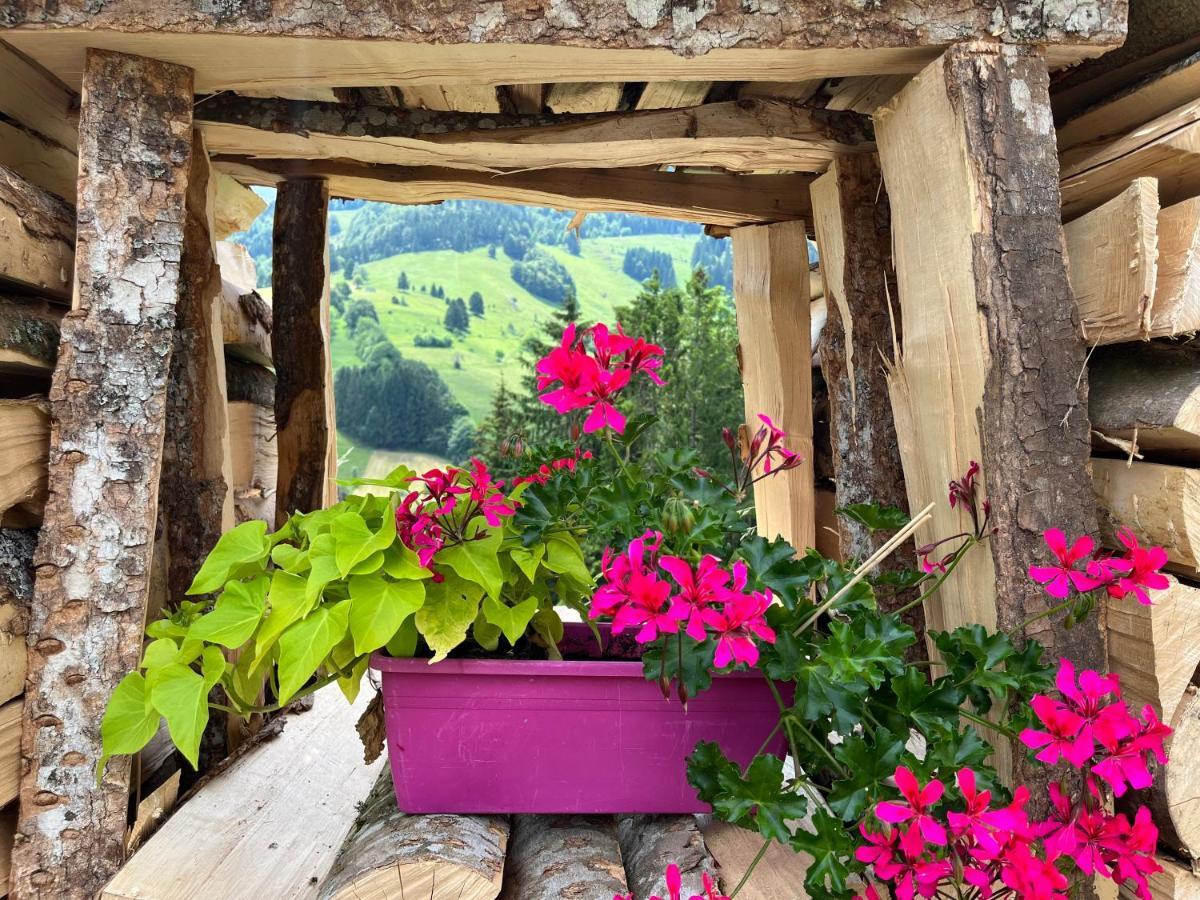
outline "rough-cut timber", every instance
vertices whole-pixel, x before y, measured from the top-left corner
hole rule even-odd
[[[276,519],[281,525],[291,513],[311,511],[323,505],[329,436],[334,425],[327,417],[326,393],[333,389],[327,378],[327,345],[324,326],[327,306],[325,249],[329,193],[327,183],[318,179],[296,179],[281,183],[276,200],[274,223],[272,286],[273,318],[272,350],[276,375],[275,419],[277,424],[278,472]]]
[[[807,238],[803,221],[740,228],[733,231],[734,289],[747,429],[752,436],[763,424],[758,417],[764,414],[787,433],[787,446],[802,456],[801,465],[758,482],[753,486],[759,532],[769,540],[781,536],[801,552],[815,543],[815,519],[810,312]]]
[[[253,519],[260,519],[273,527],[275,518],[278,460],[273,409],[273,376],[269,388],[271,394],[265,405],[254,401],[231,401],[228,408],[235,514],[238,523]]]
[[[171,488],[159,494],[159,514],[168,549],[167,602],[172,605],[182,600],[202,562],[223,532],[234,526],[225,384],[226,380],[221,319],[221,274],[216,262],[211,213],[215,192],[202,137],[195,133],[187,194],[186,217],[174,340],[171,356],[166,411],[167,424],[162,456],[162,479]]]
[[[251,190],[223,173],[216,172],[211,174],[215,181],[216,189],[213,212],[214,224],[214,238],[218,241],[223,241],[231,235],[247,230],[252,223],[267,207],[267,202]]]
[[[0,279],[63,301],[70,301],[74,262],[75,224],[74,210],[58,197],[40,188],[5,166],[0,165]]]
[[[1019,633],[1024,620],[1046,608],[1047,596],[1026,577],[1029,562],[1046,558],[1042,532],[1053,525],[1076,535],[1097,529],[1087,464],[1090,448],[1083,346],[1063,252],[1056,151],[1044,60],[1015,47],[957,46],[923,72],[877,115],[877,136],[891,207],[904,345],[891,388],[909,501],[914,506],[939,501],[931,524],[918,533],[918,541],[941,538],[969,527],[966,516],[945,502],[945,484],[962,475],[973,458],[983,465],[983,492],[990,498],[995,531],[985,548],[970,553],[925,610],[930,627],[949,629],[974,622]],[[1028,629],[1053,655],[1067,652],[1083,666],[1104,665],[1102,626],[1092,619],[1068,632],[1048,618]],[[1027,770],[1021,753],[1014,775],[1026,783],[1045,774]],[[1009,747],[1000,740],[995,761],[1004,773]]]
[[[76,98],[73,94],[35,65],[15,52],[11,47],[0,43],[0,114],[53,141],[73,153],[77,148],[77,125],[72,115]]]
[[[546,102],[553,113],[534,115],[490,115],[321,103],[303,103],[222,95],[199,105],[196,116],[214,153],[282,158],[339,159],[407,166],[432,165],[486,171],[497,169],[627,167],[667,164],[716,167],[737,172],[775,169],[813,171],[823,170],[835,153],[871,149],[870,121],[854,111],[814,110],[786,100],[750,99],[674,109],[619,113],[579,109],[580,116],[554,106],[554,92]]]
[[[1200,569],[1200,470],[1163,464],[1110,459],[1094,459],[1093,464],[1095,489],[1103,513],[1101,524],[1110,544],[1117,528],[1128,527],[1144,542],[1161,546],[1167,551],[1170,567],[1194,577]]]
[[[442,815],[408,816],[398,810],[390,768],[385,768],[364,803],[319,891],[320,900],[384,900],[395,897],[417,897],[429,900],[495,900],[501,889],[510,822],[506,816]]]
[[[34,184],[69,203],[73,203],[75,199],[78,160],[74,153],[44,136],[0,115],[0,164],[17,172]]]
[[[0,524],[9,527],[27,527],[41,522],[47,489],[47,477],[46,468],[50,423],[45,399],[29,398],[16,400],[0,399]]]
[[[1194,197],[1160,210],[1157,227],[1159,248],[1158,269],[1149,333],[1149,337],[1163,337],[1200,331],[1200,197]]]
[[[573,900],[577,898],[597,898],[628,893],[613,816],[597,816],[519,815],[514,817],[509,842],[503,891],[500,896],[505,900]]]
[[[0,376],[48,376],[53,369],[57,354],[63,309],[32,297],[0,295]]]
[[[1147,880],[1152,900],[1200,900],[1200,875],[1195,874],[1187,867],[1176,860],[1160,855],[1155,860],[1162,868],[1161,872],[1150,874]],[[1130,882],[1120,888],[1119,894],[1120,900],[1135,900],[1136,894]]]
[[[1137,178],[1123,192],[1103,205],[1066,225],[1064,229],[1068,254],[1070,279],[1081,319],[1085,340],[1089,343],[1116,343],[1140,339],[1148,336],[1157,274],[1158,245],[1157,228],[1159,210],[1157,181],[1152,178]]]
[[[497,89],[490,85],[460,85],[434,84],[413,86],[401,89],[401,97],[404,105],[413,108],[441,111],[455,111],[482,113],[500,113],[500,105]]]
[[[653,81],[645,84],[636,104],[638,110],[679,108],[701,105],[712,86],[712,81]]]
[[[890,301],[896,295],[891,258],[890,210],[877,158],[867,154],[839,157],[811,188],[827,315],[818,350],[829,402],[829,427],[838,507],[861,503],[877,503],[907,510],[908,506],[885,369],[899,335]],[[847,517],[839,517],[840,549],[847,558],[866,559],[889,539],[888,532],[873,531]],[[883,569],[914,568],[917,560],[908,546],[885,561]],[[924,630],[923,611],[914,607],[905,617],[920,637]],[[884,598],[894,609],[909,602],[906,594]]]
[[[545,99],[545,104],[553,113],[584,114],[614,111],[621,107],[624,84],[616,82],[574,83],[566,82],[551,84]]]
[[[668,864],[676,864],[682,873],[682,896],[703,896],[703,873],[716,877],[716,863],[708,851],[696,817],[692,815],[631,815],[617,818],[617,831],[621,853],[629,889],[635,900],[649,900],[651,896],[665,897],[668,893],[664,874]]]
[[[1200,351],[1188,345],[1153,342],[1098,348],[1089,359],[1089,416],[1093,430],[1100,436],[1136,443],[1136,451],[1158,460],[1200,464]],[[1114,444],[1099,437],[1094,445],[1097,450],[1114,452]]]
[[[99,787],[95,782],[102,712],[117,681],[135,665],[140,653],[157,503],[168,369],[172,343],[184,226],[193,90],[191,72],[173,65],[97,51],[88,55],[81,114],[76,308],[64,319],[59,358],[51,389],[50,494],[37,555],[37,579],[30,623],[20,822],[14,855],[13,892],[21,897],[90,898],[121,862],[125,832],[129,771],[128,760],[112,761]]]
[[[290,177],[322,177],[328,179],[331,196],[368,199],[405,204],[434,203],[450,199],[480,199],[589,212],[617,211],[728,226],[805,219],[810,209],[808,191],[812,178],[807,175],[757,175],[693,174],[635,169],[600,169],[548,170],[494,174],[436,167],[371,166],[335,160],[311,161],[218,156],[214,161],[223,170],[252,184],[275,185]]]
[[[795,852],[788,846],[772,841],[738,895],[738,900],[802,900],[807,897],[802,887],[808,868],[815,862],[809,854]],[[703,834],[707,845],[719,868],[721,885],[726,893],[732,891],[749,869],[763,847],[763,838],[756,832],[713,819],[704,825]]]
[[[1165,743],[1170,762],[1165,766],[1155,765],[1155,782],[1150,792],[1150,804],[1155,822],[1159,829],[1159,843],[1185,859],[1200,859],[1200,772],[1194,762],[1200,747],[1200,689],[1191,684],[1185,692],[1170,724],[1174,732]]]

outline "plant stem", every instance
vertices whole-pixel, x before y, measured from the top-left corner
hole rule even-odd
[[[1073,602],[1071,598],[1062,603],[1049,608],[1027,619],[1019,625],[1018,631],[1022,631],[1034,622],[1054,615],[1069,608]]]
[[[968,538],[952,557],[946,567],[946,571],[939,575],[932,586],[915,599],[894,611],[896,615],[902,614],[912,608],[921,604],[939,589],[965,555],[965,551],[979,542],[974,538]]]
[[[960,716],[979,725],[996,731],[1010,738],[1016,739],[1018,735],[1010,729],[998,722],[994,722],[967,710],[959,708]]]
[[[756,757],[763,754],[772,741],[779,732],[783,725],[783,720],[781,717],[755,753]]]
[[[766,839],[747,869],[730,894],[730,900],[736,897],[739,892],[747,882],[753,872],[764,856],[773,839]]]

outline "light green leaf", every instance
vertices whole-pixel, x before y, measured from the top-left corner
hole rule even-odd
[[[370,574],[379,570],[382,566],[384,559],[384,552],[378,551],[356,564],[350,571],[350,575]]]
[[[534,616],[531,623],[536,633],[542,638],[551,659],[561,659],[561,655],[558,651],[557,647],[564,634],[564,626],[559,616],[552,606],[542,606]]]
[[[538,568],[546,554],[546,544],[537,544],[529,548],[517,547],[510,551],[510,556],[513,561],[527,577],[530,582],[534,581]]]
[[[272,561],[279,567],[292,574],[299,574],[309,569],[310,565],[307,550],[303,550],[290,544],[282,543],[275,546],[271,552]]]
[[[383,570],[391,577],[398,580],[418,580],[432,577],[432,572],[427,568],[421,566],[416,553],[402,544],[396,543],[385,552],[383,566]]]
[[[551,536],[547,539],[545,565],[549,569],[576,582],[581,586],[591,586],[592,577],[584,561],[582,551],[573,536],[560,533]]]
[[[414,475],[414,471],[406,466],[402,465],[395,468],[384,479],[357,478],[337,480],[337,484],[345,486],[375,486],[397,488],[406,487]]]
[[[149,643],[144,650],[142,660],[139,667],[148,670],[162,667],[179,661],[180,647],[174,640],[167,638],[160,638]]]
[[[419,637],[414,616],[405,620],[396,633],[388,642],[385,649],[388,655],[394,658],[412,658],[415,654]]]
[[[286,703],[308,681],[333,648],[346,635],[350,601],[343,601],[338,603],[323,605],[306,618],[290,626],[279,638],[279,703]]]
[[[369,663],[369,657],[363,657],[355,663],[349,674],[337,679],[337,684],[348,703],[354,703],[360,691],[363,677]]]
[[[497,650],[502,633],[500,629],[488,621],[481,608],[471,627],[471,635],[473,640],[489,653]],[[489,598],[485,598],[485,602],[494,602]]]
[[[166,720],[172,741],[193,767],[197,767],[200,740],[209,717],[207,699],[210,686],[206,678],[188,666],[177,664],[155,671],[151,687],[151,700],[155,708]]]
[[[265,574],[249,582],[230,582],[218,599],[213,610],[193,623],[189,629],[188,638],[222,645],[231,649],[236,649],[248,641],[262,619],[270,579]]]
[[[334,553],[335,549],[335,541],[331,534],[319,534],[310,543],[309,554],[311,566],[308,576],[306,588],[306,597],[310,603],[317,600],[325,586],[340,576]]]
[[[220,680],[227,668],[227,661],[222,651],[217,646],[206,646],[203,652],[201,662],[202,676],[205,682],[206,688],[205,692],[206,696]]]
[[[159,714],[150,702],[145,679],[140,672],[131,672],[122,679],[109,699],[101,725],[103,753],[98,763],[96,773],[97,781],[102,777],[107,760],[114,755],[135,753],[142,749],[156,733],[159,725]]]
[[[438,561],[451,569],[462,578],[480,586],[493,598],[498,599],[503,585],[503,576],[497,557],[503,538],[501,529],[488,529],[484,538],[446,547],[439,552]]]
[[[395,520],[393,515],[384,514],[380,530],[374,533],[370,530],[362,516],[354,512],[345,512],[333,520],[330,532],[334,538],[336,547],[335,556],[339,572],[344,577],[350,574],[357,564],[392,545],[395,539]]]
[[[444,659],[449,652],[463,642],[470,627],[477,615],[483,591],[479,584],[448,574],[442,584],[429,587],[424,605],[415,613],[415,622],[418,630],[434,653],[431,663]]]
[[[268,595],[269,611],[255,636],[255,668],[273,647],[280,634],[289,626],[306,615],[313,606],[313,601],[308,598],[306,579],[277,569],[272,574],[272,579]]]
[[[257,645],[253,645],[240,655],[232,668],[231,677],[232,690],[243,702],[252,704],[257,702],[270,669],[274,662],[275,655],[272,651],[276,648],[272,643],[260,655]]]
[[[425,585],[419,581],[390,581],[378,574],[352,576],[349,581],[350,605],[349,624],[356,654],[369,653],[385,645],[398,630],[402,622],[421,607],[425,600]]]
[[[223,586],[232,573],[250,564],[265,560],[270,549],[266,523],[260,520],[250,520],[223,534],[200,568],[187,592],[190,595],[209,593]]]
[[[515,645],[517,641],[524,633],[526,628],[538,609],[538,599],[530,596],[517,605],[511,607],[488,596],[483,602],[482,610],[485,617],[492,624],[500,628],[510,645]]]

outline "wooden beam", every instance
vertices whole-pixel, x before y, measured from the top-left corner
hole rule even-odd
[[[825,108],[831,110],[848,110],[871,115],[875,110],[893,97],[911,79],[904,75],[878,75],[876,76],[858,76],[836,80],[832,87],[827,87],[828,97]]]
[[[1097,348],[1089,360],[1088,414],[1097,437],[1095,449],[1114,453],[1113,440],[1135,443],[1137,451],[1159,461],[1200,464],[1200,352],[1188,345],[1153,342]]]
[[[310,176],[327,178],[332,196],[411,204],[434,203],[449,199],[480,199],[589,212],[614,211],[730,226],[802,219],[810,209],[808,189],[812,179],[806,175],[699,175],[630,169],[612,170],[550,170],[490,175],[483,173],[433,167],[412,168],[364,165],[332,161],[269,160],[219,156],[214,163],[241,179],[264,185],[277,185],[289,177]]]
[[[13,170],[32,183],[71,204],[75,202],[78,161],[75,154],[53,141],[12,122],[0,119],[0,165]]]
[[[544,111],[546,85],[538,83],[508,85],[499,89],[507,99],[511,111],[517,114],[540,114]],[[502,103],[502,108],[506,106]]]
[[[116,683],[135,666],[141,652],[165,416],[165,397],[182,247],[193,96],[192,73],[173,65],[97,51],[88,53],[81,114],[76,309],[64,320],[59,358],[51,388],[50,491],[37,558],[38,575],[30,620],[19,838],[14,854],[13,891],[24,896],[92,897],[122,861],[128,799],[129,760],[114,760],[97,786],[101,717]]]
[[[808,894],[800,892],[808,871],[814,861],[811,855],[794,851],[789,847],[772,840],[759,861],[758,856],[765,844],[757,832],[712,818],[701,827],[707,846],[717,863],[723,890],[730,891],[749,873],[749,878],[738,896],[740,900],[805,900]]]
[[[1057,188],[1057,155],[1050,115],[1045,61],[1020,48],[985,46],[955,47],[911,82],[876,115],[877,137],[890,203],[904,348],[890,379],[893,406],[910,505],[919,507],[936,500],[933,521],[917,533],[921,543],[970,528],[966,513],[945,503],[945,485],[979,460],[995,530],[985,551],[968,553],[926,608],[928,626],[941,630],[974,623],[1020,632],[1025,619],[1047,608],[1044,594],[1029,590],[1027,565],[1046,556],[1042,532],[1053,525],[1074,534],[1096,531],[1087,464],[1091,444],[1085,409],[1084,349],[1066,267]],[[1028,631],[1054,654],[1069,653],[1081,666],[1104,666],[1103,635],[1093,619],[1068,631],[1044,618]],[[995,761],[1002,774],[1010,774],[1011,747],[997,737]],[[1020,783],[1043,777],[1018,755],[1013,771]]]
[[[11,169],[0,165],[0,278],[23,288],[63,301],[70,301],[74,262],[75,224],[74,210],[58,197],[40,188]]]
[[[0,500],[0,525],[7,527],[27,527],[41,523],[47,488],[46,464],[50,425],[46,402],[39,399],[0,399]]]
[[[418,85],[402,88],[403,103],[410,108],[440,111],[455,111],[469,113],[484,113],[495,114],[500,112],[500,106],[495,86],[483,85],[437,84],[433,85]]]
[[[626,895],[627,887],[613,816],[562,816],[520,815],[514,817],[508,850],[502,900],[552,900],[573,894],[579,897],[607,897],[614,894]]]
[[[76,96],[58,81],[4,42],[0,41],[0,114],[74,152],[77,148]]]
[[[1172,569],[1194,576],[1200,569],[1200,470],[1156,463],[1096,458],[1092,463],[1095,491],[1107,518],[1102,516],[1101,523],[1110,542],[1114,544],[1113,536],[1118,527],[1129,527],[1142,541],[1161,546],[1166,550]]]
[[[821,367],[829,398],[829,425],[838,506],[871,502],[909,509],[884,363],[891,355],[896,335],[889,298],[895,296],[889,204],[877,158],[867,153],[836,158],[828,171],[813,183],[812,198],[827,313],[819,344]],[[889,539],[889,532],[871,530],[845,517],[839,517],[840,549],[847,558],[866,559]],[[907,545],[883,563],[885,569],[915,568],[916,557]],[[924,632],[923,612],[915,607],[906,618],[920,636]],[[903,595],[881,597],[882,605],[897,608],[914,598]]]
[[[1081,320],[1085,340],[1089,343],[1115,343],[1148,337],[1156,281],[1158,252],[1157,226],[1159,211],[1157,180],[1150,178],[1137,178],[1123,192],[1103,205],[1066,225],[1064,231],[1068,254],[1070,278]]]
[[[789,222],[771,225],[742,227],[733,231],[734,287],[747,427],[752,435],[762,424],[757,416],[765,414],[789,435],[785,444],[804,458],[801,466],[760,481],[754,486],[757,531],[769,540],[781,535],[801,553],[815,543],[815,512],[812,425],[812,392],[809,281],[807,239],[803,222]]]
[[[23,701],[19,698],[9,701],[0,707],[0,805],[6,806],[18,797],[21,778],[21,734],[23,717],[22,712]]]
[[[667,164],[713,166],[735,172],[768,169],[821,171],[836,153],[872,149],[869,119],[855,112],[815,110],[782,100],[743,100],[678,109],[620,113],[594,111],[585,117],[560,114],[549,98],[552,114],[501,116],[438,112],[224,97],[200,105],[196,111],[210,148],[214,153],[300,159],[340,159],[388,165],[438,165],[492,172],[502,168],[627,167]]]
[[[214,239],[221,242],[231,235],[248,229],[253,222],[267,207],[267,201],[260,197],[250,189],[223,173],[212,172],[216,187],[213,212],[214,220]]]
[[[712,81],[652,81],[646,83],[636,105],[636,110],[666,109],[698,106],[704,103],[705,98],[712,86]]]
[[[323,507],[328,443],[333,424],[327,417],[326,393],[332,389],[327,376],[328,343],[323,323],[328,315],[327,274],[325,261],[329,188],[321,179],[296,179],[280,184],[275,207],[272,279],[273,333],[272,350],[276,377],[275,418],[277,427],[278,467],[276,522],[281,526],[293,512],[306,512]]]

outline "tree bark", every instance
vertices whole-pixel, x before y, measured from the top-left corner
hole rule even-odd
[[[605,898],[628,892],[613,816],[597,816],[519,815],[514,817],[508,852],[502,899],[507,900],[572,900],[576,898]]]
[[[648,900],[653,896],[666,897],[665,869],[674,862],[682,873],[682,896],[703,896],[702,876],[705,872],[716,879],[716,863],[709,852],[695,816],[691,815],[630,815],[617,818],[617,830],[622,858],[629,888],[635,900]]]
[[[1089,362],[1089,415],[1094,431],[1108,438],[1135,443],[1137,451],[1154,460],[1195,463],[1200,462],[1200,351],[1190,345],[1151,342],[1096,348]],[[1101,438],[1094,443],[1095,449],[1113,452],[1118,448]]]
[[[838,507],[873,502],[908,511],[908,501],[884,365],[901,333],[889,304],[896,293],[891,254],[890,208],[877,158],[871,154],[841,155],[813,187],[814,215],[828,317],[820,335],[819,354],[829,402],[829,427]],[[853,519],[838,516],[842,554],[847,558],[866,559],[891,538],[889,531],[873,531]],[[911,547],[906,545],[880,564],[883,572],[915,567],[916,559]],[[918,605],[903,615],[919,638],[917,648],[923,647],[924,612]],[[884,609],[896,609],[914,599],[911,591],[880,596]]]
[[[44,393],[56,360],[63,309],[34,298],[0,294],[0,376],[4,376],[4,385],[0,390],[0,397],[17,397],[35,393]],[[41,389],[30,390],[30,386],[37,386]]]
[[[162,451],[168,369],[171,352],[183,238],[193,95],[192,72],[179,66],[101,51],[89,51],[86,61],[80,123],[80,165],[75,309],[64,318],[59,356],[51,390],[50,495],[36,557],[37,575],[30,625],[19,830],[14,849],[12,891],[17,897],[91,898],[121,864],[126,825],[129,760],[112,760],[100,785],[95,784],[95,767],[101,752],[99,726],[109,695],[140,657]]]
[[[327,417],[326,392],[333,389],[327,382],[327,346],[323,324],[327,306],[325,250],[329,191],[323,179],[296,179],[281,183],[276,200],[272,281],[273,328],[272,347],[276,377],[275,412],[279,461],[276,520],[281,525],[292,512],[307,512],[323,506],[329,438],[333,424]]]

